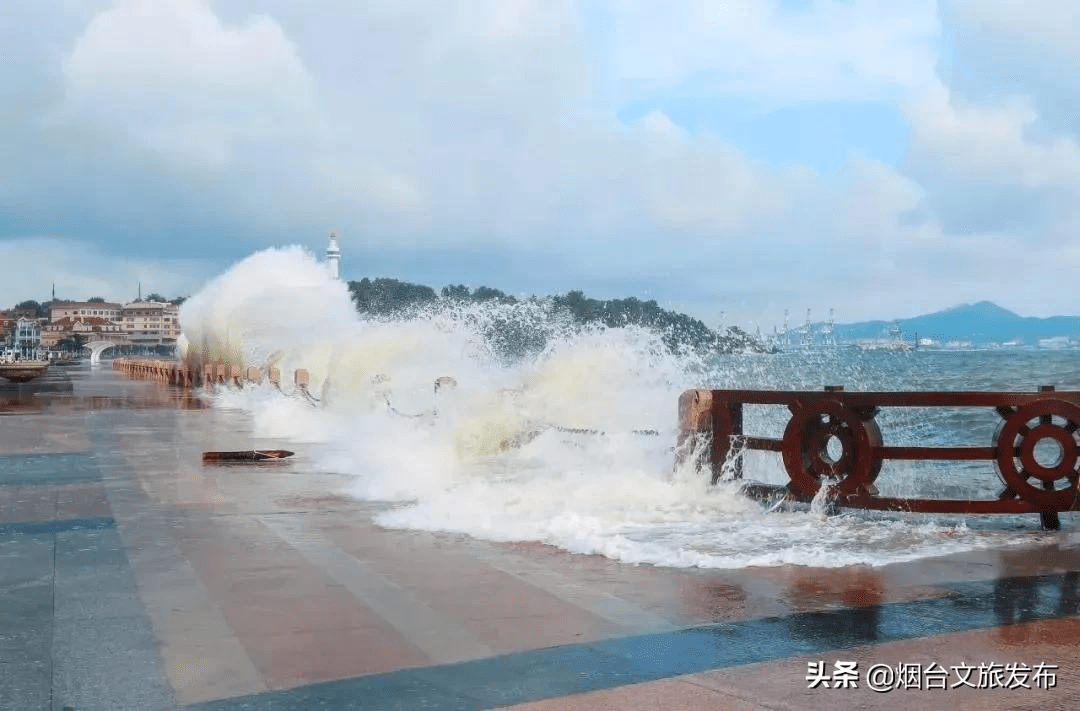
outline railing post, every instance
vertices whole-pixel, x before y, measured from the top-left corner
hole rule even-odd
[[[683,392],[680,396],[678,404],[678,418],[679,426],[676,447],[676,468],[684,466],[688,458],[696,452],[698,458],[694,465],[700,468],[709,458],[709,450],[704,449],[705,441],[712,436],[712,408],[713,392],[709,390],[696,389]]]
[[[1060,530],[1060,519],[1057,511],[1044,511],[1040,513],[1041,527],[1045,530],[1055,531]],[[1055,385],[1043,385],[1038,388],[1038,392],[1043,393],[1050,393],[1056,390]],[[1043,481],[1042,486],[1044,490],[1054,490],[1053,482]],[[1043,416],[1040,421],[1043,424],[1049,424],[1053,419],[1049,416]]]
[[[735,439],[743,435],[743,410],[741,402],[727,401],[720,398],[717,392],[713,392],[711,407],[712,436],[711,451],[712,484],[716,484],[724,474],[724,467],[729,464],[730,455]],[[741,454],[730,459],[730,473],[732,479],[741,479],[743,471]]]

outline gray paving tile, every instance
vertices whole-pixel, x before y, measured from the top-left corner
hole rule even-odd
[[[53,601],[52,580],[28,583],[6,589],[0,591],[0,637],[20,634],[24,631],[46,627],[51,620],[53,612]]]
[[[54,586],[53,694],[57,709],[66,706],[82,711],[94,709],[165,709],[174,705],[170,689],[164,679],[158,646],[139,596],[120,536],[115,529],[66,531],[56,535],[57,547]]]
[[[52,658],[52,577],[40,581],[18,583],[0,589],[0,708],[23,709],[48,708],[51,690]]]
[[[101,471],[93,453],[40,453],[38,454],[0,454],[0,486],[25,485],[66,484],[92,482],[101,480]]]
[[[128,567],[127,556],[119,534],[115,528],[87,529],[57,532],[56,567],[68,576],[83,574],[99,576],[98,570],[105,568],[119,569]]]
[[[72,531],[57,535],[56,569],[54,586],[55,614],[58,619],[100,620],[119,617],[145,617],[145,609],[137,593],[136,584],[121,543],[119,535],[115,529],[99,531]]]
[[[84,517],[82,518],[0,523],[0,538],[5,538],[22,535],[28,536],[45,535],[52,535],[66,531],[77,530],[90,531],[111,528],[115,526],[115,521],[110,517]]]
[[[0,645],[0,707],[20,711],[51,711],[51,667],[49,660],[23,660],[8,655],[6,650]]]
[[[53,569],[54,547],[53,536],[45,534],[32,535],[12,534],[0,535],[0,591],[7,587],[51,577]]]
[[[114,617],[102,625],[102,620],[59,616],[55,620],[53,647],[53,698],[57,708],[68,706],[79,711],[113,711],[117,709],[134,709],[150,711],[175,708],[171,689],[164,679],[157,643],[145,616]]]

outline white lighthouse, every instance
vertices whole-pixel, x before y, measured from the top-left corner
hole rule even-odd
[[[335,279],[339,279],[339,264],[341,256],[341,252],[335,232],[330,232],[328,246],[326,250],[326,256],[329,273]]]

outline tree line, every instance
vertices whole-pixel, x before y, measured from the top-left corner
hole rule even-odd
[[[51,314],[51,308],[56,304],[68,303],[73,300],[63,299],[48,300],[40,302],[33,299],[29,299],[19,302],[11,310],[15,312],[27,314],[33,318],[49,318]],[[173,304],[178,306],[185,302],[188,297],[181,296],[170,299],[156,293],[150,293],[142,301],[154,301]],[[92,296],[86,300],[86,303],[108,303],[104,297]]]
[[[642,301],[634,297],[621,299],[599,300],[588,297],[579,289],[564,294],[543,298],[532,296],[525,301],[548,302],[554,312],[568,315],[573,322],[581,326],[600,324],[609,327],[639,326],[657,331],[668,348],[676,352],[692,349],[710,352],[766,352],[767,347],[738,327],[727,327],[722,334],[709,328],[699,319],[660,307],[655,300]],[[461,284],[444,286],[439,293],[430,287],[388,278],[365,279],[348,282],[348,288],[358,312],[377,317],[406,317],[419,314],[423,309],[441,303],[485,303],[516,304],[521,300],[498,289],[482,286],[473,289]],[[545,339],[533,330],[509,317],[496,317],[487,327],[486,337],[504,352],[517,355],[543,347]]]
[[[406,282],[391,278],[377,278],[373,280],[365,277],[362,281],[348,281],[348,288],[358,312],[383,316],[398,316],[405,312],[434,303],[441,297],[451,301],[474,302],[497,301],[501,303],[517,303],[518,299],[497,289],[481,286],[473,290],[464,285],[450,285],[443,287],[438,294],[432,287]]]

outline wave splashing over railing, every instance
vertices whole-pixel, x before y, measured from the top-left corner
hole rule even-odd
[[[678,394],[705,383],[759,379],[781,363],[772,356],[702,356],[696,352],[673,353],[660,334],[642,327],[580,327],[545,300],[477,304],[444,300],[400,318],[364,319],[356,313],[346,285],[329,277],[324,266],[299,247],[263,251],[234,266],[183,305],[181,317],[188,361],[225,360],[238,366],[279,367],[286,383],[296,367],[310,372],[309,390],[319,402],[286,397],[266,386],[215,392],[215,404],[250,411],[256,435],[278,438],[322,471],[343,475],[351,495],[386,504],[375,520],[383,526],[463,533],[496,541],[540,541],[577,553],[596,553],[627,562],[677,566],[733,567],[790,564],[828,565],[875,564],[1031,540],[1028,536],[997,528],[968,528],[962,521],[863,514],[825,518],[810,509],[775,513],[741,495],[739,481],[710,483],[710,476],[691,463],[673,469]],[[800,376],[798,362],[785,356],[784,385],[818,375],[815,368]],[[845,384],[853,390],[865,364],[847,364]]]

